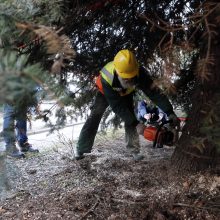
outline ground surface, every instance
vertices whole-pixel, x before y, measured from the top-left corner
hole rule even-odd
[[[35,156],[30,156],[23,160],[8,160],[7,165],[10,172],[9,176],[10,180],[11,190],[0,203],[0,219],[6,220],[10,219],[29,219],[33,220],[68,219],[76,220],[81,219],[108,220],[145,220],[150,219],[161,220],[168,219],[172,220],[179,219],[196,219],[200,220],[205,219],[220,219],[220,169],[206,171],[205,173],[185,174],[180,174],[170,164],[170,157],[174,148],[152,149],[150,143],[142,139],[142,149],[145,159],[140,162],[135,162],[126,151],[123,134],[115,136],[107,137],[100,136],[97,141],[92,154],[88,155],[82,160],[77,162],[69,159],[68,153],[71,149],[68,144],[68,140],[55,149],[43,152]]]

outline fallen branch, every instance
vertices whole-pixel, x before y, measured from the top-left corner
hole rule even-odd
[[[100,201],[100,200],[98,197],[96,204],[95,202],[94,206],[93,206],[79,219],[82,220],[91,213],[94,212],[95,209],[98,205]]]
[[[146,203],[146,201],[140,202],[141,201],[134,202],[136,201],[131,201],[123,199],[114,199],[113,197],[112,201],[120,203],[125,203],[130,205],[134,205],[141,204],[141,205],[145,203]]]
[[[184,207],[196,209],[205,210],[215,211],[220,212],[220,209],[216,208],[208,207],[205,206],[201,207],[191,205],[182,203],[176,203],[172,205],[175,207]]]

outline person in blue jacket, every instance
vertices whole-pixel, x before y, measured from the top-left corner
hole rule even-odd
[[[138,102],[137,112],[137,116],[138,120],[144,123],[157,123],[159,124],[164,122],[168,120],[167,114],[163,112],[159,107],[148,104],[146,100],[143,100]]]
[[[8,104],[4,104],[3,125],[3,134],[5,145],[7,155],[8,155],[14,158],[23,158],[25,157],[24,153],[26,152],[30,152],[34,153],[39,152],[38,149],[33,148],[33,146],[28,142],[27,129],[27,112],[24,108],[22,111],[17,111],[15,107],[15,106]],[[20,149],[20,151],[16,146],[16,140],[18,144]]]

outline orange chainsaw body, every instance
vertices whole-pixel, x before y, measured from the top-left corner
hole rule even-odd
[[[164,127],[162,127],[158,130],[159,129],[153,126],[147,126],[144,131],[144,138],[150,141],[154,142],[153,147],[163,147],[163,145],[166,145],[171,146],[173,143],[174,136],[173,132],[169,131]]]
[[[157,128],[152,126],[149,126],[145,128],[144,133],[144,138],[150,141],[154,141],[156,136],[157,130]]]

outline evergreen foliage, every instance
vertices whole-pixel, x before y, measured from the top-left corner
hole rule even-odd
[[[75,55],[75,53],[70,44],[70,40],[58,30],[56,23],[62,20],[63,4],[59,1],[50,2],[48,1],[17,0],[11,0],[9,1],[1,1],[0,6],[1,11],[0,16],[0,49],[0,59],[1,96],[0,102],[1,104],[8,103],[16,106],[20,110],[29,107],[36,106],[36,99],[34,98],[37,88],[40,87],[57,99],[64,95],[64,89],[61,84],[60,75],[56,75],[55,72],[65,66],[63,59],[72,61]],[[56,54],[60,54],[60,59],[54,60]],[[51,3],[54,3],[52,8]]]

